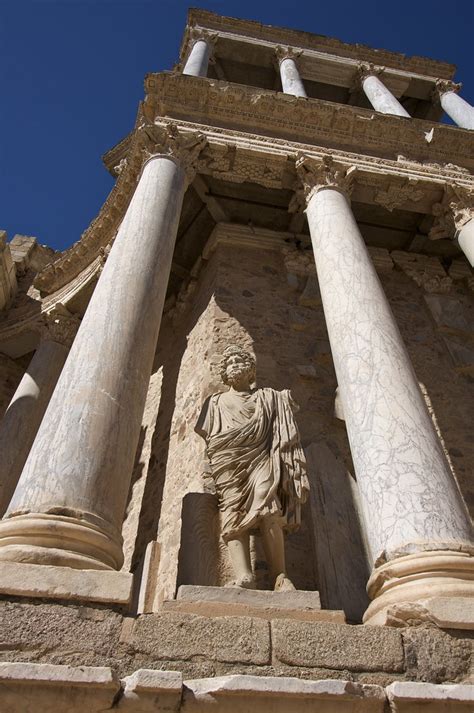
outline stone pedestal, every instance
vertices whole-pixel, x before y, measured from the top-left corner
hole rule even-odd
[[[61,565],[82,569],[120,569],[123,560],[121,530],[146,394],[160,323],[185,187],[184,154],[191,155],[183,147],[182,137],[171,131],[164,139],[164,152],[153,156],[145,163],[141,177],[89,305],[25,466],[5,519],[0,525],[0,560]],[[200,139],[194,138],[194,145],[200,147]]]
[[[459,127],[472,130],[474,127],[474,108],[470,104],[457,94],[462,85],[443,80],[439,80],[436,84],[436,92],[442,107],[445,112]]]
[[[382,113],[396,115],[411,118],[408,113],[396,98],[376,75],[382,73],[382,68],[378,68],[371,65],[362,64],[359,69],[361,86],[374,109]]]
[[[301,53],[296,52],[290,48],[286,48],[278,47],[276,51],[276,57],[280,74],[283,92],[289,94],[300,97],[307,97],[307,95],[297,67],[296,60]]]
[[[0,466],[0,517],[5,513],[15,489],[48,404],[66,359],[76,327],[75,320],[65,317],[51,316],[44,326],[42,339],[0,423],[0,453],[2,454]]]
[[[374,600],[366,614],[366,621],[371,622],[373,612],[385,606],[385,577],[376,573],[388,562],[392,563],[408,555],[420,555],[413,576],[417,581],[416,592],[399,585],[402,581],[393,578],[389,600],[407,601],[412,595],[416,601],[422,591],[441,594],[449,578],[455,577],[461,583],[462,597],[468,589],[474,594],[474,563],[470,524],[465,507],[451,473],[394,318],[351,210],[348,197],[353,171],[334,164],[329,160],[322,164],[301,158],[297,168],[307,192],[307,213],[325,316],[353,460],[360,490],[366,531],[375,570],[369,586],[369,593]],[[439,561],[438,579],[434,582],[431,568],[425,568],[424,552],[444,553]]]

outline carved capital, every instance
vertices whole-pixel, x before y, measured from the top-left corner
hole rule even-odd
[[[189,49],[191,50],[194,45],[197,41],[205,41],[208,45],[212,53],[215,47],[218,37],[219,36],[217,32],[211,32],[207,30],[196,27],[192,27],[189,33]]]
[[[384,66],[379,66],[372,63],[366,62],[358,62],[356,72],[352,80],[350,88],[350,92],[354,92],[359,90],[362,88],[362,84],[365,79],[370,76],[379,76],[384,72],[385,68]]]
[[[289,208],[289,212],[296,212],[304,203],[308,204],[313,195],[320,190],[327,189],[333,189],[343,193],[349,198],[351,193],[355,176],[357,170],[355,166],[348,167],[335,161],[330,155],[318,160],[302,155],[297,158],[296,165],[296,171],[300,186],[297,189]]]
[[[203,134],[196,132],[181,131],[173,124],[169,124],[165,126],[160,126],[148,127],[146,131],[146,135],[148,139],[147,144],[143,150],[144,160],[148,160],[157,154],[165,155],[174,157],[185,171],[188,184],[191,183],[194,178],[196,171],[198,159],[207,142],[206,138]]]
[[[277,46],[275,50],[275,54],[274,63],[278,72],[281,62],[285,59],[291,59],[296,62],[299,57],[303,54],[303,50],[296,50],[291,47],[281,46]]]
[[[391,212],[396,208],[403,206],[407,201],[412,202],[418,202],[424,197],[424,191],[418,188],[418,180],[414,179],[407,179],[403,181],[390,182],[387,188],[382,189],[376,192],[374,198],[374,202],[382,206]]]
[[[429,234],[429,238],[433,240],[445,238],[455,238],[464,225],[474,218],[474,192],[463,187],[454,184],[446,187],[445,193],[441,202],[434,204],[432,210],[435,220]]]
[[[47,314],[43,315],[36,325],[36,330],[40,333],[41,341],[54,341],[68,348],[70,348],[77,332],[80,322],[79,318],[73,315],[62,305],[58,304],[52,311]]]
[[[450,80],[438,79],[432,91],[432,98],[434,102],[439,102],[442,95],[448,92],[457,92],[461,89],[462,85],[461,83],[456,83]]]

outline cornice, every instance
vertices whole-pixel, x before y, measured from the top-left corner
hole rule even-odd
[[[324,145],[391,158],[401,153],[423,161],[452,163],[474,170],[474,133],[459,128],[419,119],[411,119],[379,113],[372,110],[315,99],[304,98],[278,92],[224,82],[219,80],[166,73],[148,75],[146,79],[147,94],[144,111],[149,119],[159,116],[164,116],[261,134],[285,137],[292,141],[303,140],[310,144]]]
[[[258,40],[263,40],[277,44],[290,46],[300,49],[305,49],[325,52],[339,56],[399,69],[404,71],[427,75],[444,79],[452,79],[456,70],[455,65],[424,57],[410,56],[381,49],[376,49],[360,44],[349,44],[337,39],[302,31],[276,27],[248,20],[244,20],[223,16],[204,10],[194,8],[189,10],[188,17],[188,27],[197,26],[214,31],[233,33]],[[187,43],[187,32],[183,40],[183,48]]]

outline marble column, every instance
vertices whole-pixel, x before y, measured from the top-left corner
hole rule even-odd
[[[38,326],[41,336],[41,341],[0,423],[0,517],[5,513],[15,489],[48,404],[64,364],[79,323],[72,315],[50,314]]]
[[[191,49],[186,61],[182,73],[186,75],[205,77],[207,76],[209,61],[218,36],[217,34],[196,29],[191,31]]]
[[[434,95],[439,101],[444,111],[459,127],[472,130],[474,127],[474,108],[457,94],[462,85],[445,80],[437,80]]]
[[[171,126],[163,136],[160,151],[146,160],[135,191],[87,309],[29,455],[5,518],[0,524],[0,560],[67,566],[80,569],[120,569],[123,560],[121,530],[145,401],[160,324],[187,177],[203,144],[202,136],[194,134],[180,134]]]
[[[474,582],[466,574],[466,568],[473,570],[471,527],[464,504],[453,478],[391,310],[350,207],[349,194],[355,170],[338,165],[329,159],[318,162],[303,157],[298,161],[297,170],[306,192],[307,213],[322,300],[347,431],[360,492],[367,536],[375,569],[367,588],[373,601],[365,615],[368,623],[380,623],[389,602],[419,601],[427,596],[454,596],[466,591],[474,592]],[[434,587],[430,572],[438,566],[438,588]],[[391,587],[387,595],[387,582],[391,577]]]
[[[361,63],[358,68],[360,84],[369,101],[375,110],[382,113],[396,115],[411,118],[408,113],[397,99],[383,83],[377,75],[383,72],[384,67],[376,67],[371,64]]]
[[[278,46],[275,51],[276,59],[281,79],[283,92],[289,94],[300,97],[307,97],[307,95],[297,67],[296,60],[303,53],[295,51],[291,48],[287,48]]]

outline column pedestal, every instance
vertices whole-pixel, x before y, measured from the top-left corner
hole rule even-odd
[[[375,570],[369,582],[369,594],[376,599],[367,610],[366,621],[373,624],[375,615],[387,606],[386,591],[390,589],[389,603],[411,601],[434,584],[432,558],[439,564],[435,592],[448,592],[455,597],[457,591],[474,593],[474,566],[472,532],[466,509],[452,476],[397,326],[350,207],[347,192],[350,187],[351,172],[328,161],[322,165],[305,159],[299,162],[298,169],[308,193],[307,213],[326,322],[351,450],[359,487],[367,537]],[[395,575],[388,585],[386,567],[396,573],[407,560],[411,556],[407,577]],[[451,586],[452,573],[462,586],[457,590]],[[415,580],[419,582],[419,590],[407,583]]]
[[[175,155],[157,154],[146,162],[134,195],[122,223],[34,442],[5,519],[0,524],[0,560],[58,565],[82,569],[120,569],[123,561],[121,529],[147,390],[159,329],[185,187],[186,172],[178,159],[182,138],[171,133],[168,144]],[[194,137],[194,147],[201,148],[203,139]]]

